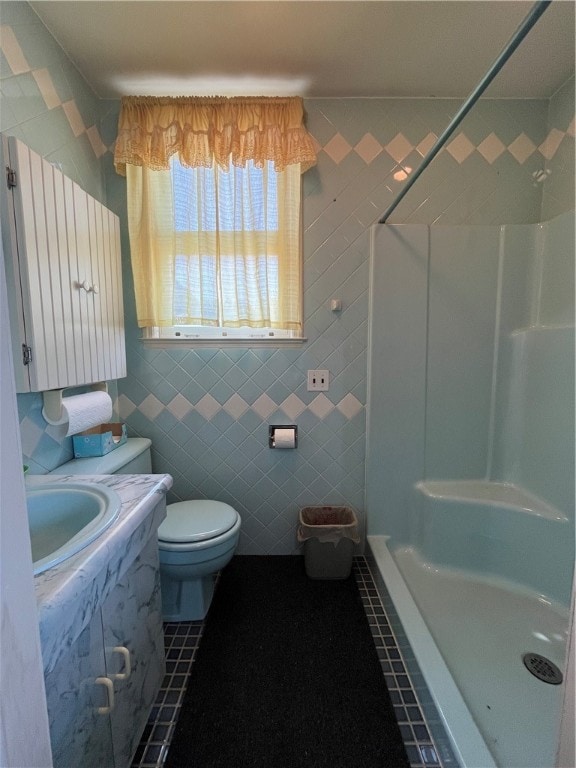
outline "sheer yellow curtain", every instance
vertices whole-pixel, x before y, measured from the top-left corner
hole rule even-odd
[[[118,172],[126,174],[130,241],[139,326],[196,325],[286,329],[298,333],[301,329],[300,173],[315,163],[314,141],[304,128],[301,98],[224,99],[128,97],[123,100],[114,160]]]
[[[221,195],[221,180],[223,175],[235,176],[244,169],[231,169],[224,174],[215,167],[200,175],[194,168],[186,181],[201,187],[199,196],[190,195],[203,210],[191,210],[192,225],[188,228],[177,222],[178,192],[172,171],[154,171],[138,166],[127,165],[129,234],[139,327],[167,327],[175,325],[195,325],[284,329],[299,332],[302,326],[301,309],[300,204],[300,170],[298,165],[289,166],[279,174],[268,166],[263,169],[263,187],[271,174],[278,198],[271,197],[275,211],[266,211],[271,200],[265,200],[264,219],[277,218],[277,228],[264,230],[248,226],[243,229],[213,229],[212,221],[223,218],[222,211],[210,209],[215,199],[243,210],[250,207],[249,192],[261,197],[261,186],[252,191],[248,182],[241,191],[242,198]],[[206,174],[214,174],[213,194],[204,190]],[[232,178],[228,184],[243,186]]]

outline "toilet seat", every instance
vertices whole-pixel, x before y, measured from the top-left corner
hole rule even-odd
[[[235,509],[226,503],[210,500],[194,500],[180,502],[168,505],[167,510],[167,516],[158,529],[158,538],[160,546],[165,545],[170,549],[170,545],[184,545],[191,543],[207,542],[223,535],[230,531],[237,524],[239,516]]]

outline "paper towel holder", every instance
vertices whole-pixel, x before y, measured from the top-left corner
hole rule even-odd
[[[43,402],[42,415],[48,424],[53,425],[61,425],[67,423],[68,419],[63,413],[62,401],[64,389],[55,389],[51,390],[43,391]],[[108,387],[107,382],[98,382],[91,385],[94,391],[101,391],[108,392]]]
[[[278,448],[287,448],[287,446],[276,446],[275,430],[292,430],[294,434],[294,445],[289,448],[297,448],[297,442],[298,438],[297,429],[297,425],[291,425],[269,425],[269,448],[273,449]]]

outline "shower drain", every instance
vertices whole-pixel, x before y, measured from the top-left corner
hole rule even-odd
[[[544,656],[536,653],[527,653],[523,655],[522,660],[528,671],[540,680],[549,684],[558,685],[562,683],[563,677],[562,673],[556,665]]]

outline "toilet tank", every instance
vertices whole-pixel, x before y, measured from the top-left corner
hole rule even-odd
[[[84,474],[88,475],[101,474],[146,474],[151,473],[151,440],[147,438],[129,438],[125,443],[102,457],[79,458],[74,459],[52,470],[49,474],[62,474],[67,475]]]

